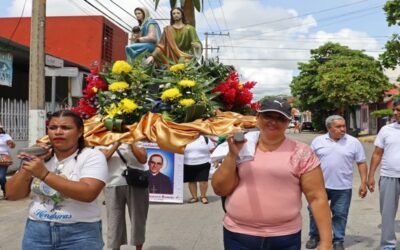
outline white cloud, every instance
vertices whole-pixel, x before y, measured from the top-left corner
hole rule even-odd
[[[220,47],[219,53],[209,52],[209,56],[218,56],[223,63],[234,65],[241,75],[243,81],[255,81],[260,82],[256,88],[256,99],[265,95],[290,94],[289,85],[293,77],[298,71],[298,63],[307,61],[310,56],[310,50],[318,47],[329,41],[338,42],[353,49],[378,50],[379,46],[377,41],[364,32],[360,32],[345,28],[333,33],[322,31],[313,31],[319,27],[316,20],[311,14],[300,18],[296,10],[265,6],[258,2],[224,1],[222,8],[215,8],[204,12],[209,24],[205,22],[204,16],[197,15],[198,30],[211,30],[208,26],[216,23],[214,15],[223,30],[227,27],[221,24],[227,23],[230,37],[210,36],[209,47]],[[223,21],[222,10],[226,19]],[[376,56],[377,52],[368,54]]]
[[[288,95],[290,94],[289,85],[293,75],[293,71],[277,68],[256,68],[242,67],[238,69],[241,79],[246,79],[257,82],[256,86],[253,89],[254,96],[254,100],[258,100],[267,95],[285,94]]]

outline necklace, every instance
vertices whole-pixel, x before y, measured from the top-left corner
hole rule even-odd
[[[62,172],[62,171],[67,163],[76,156],[77,152],[75,152],[75,153],[64,159],[60,161],[58,161],[57,157],[54,157],[55,169],[55,173],[57,174],[61,174]]]

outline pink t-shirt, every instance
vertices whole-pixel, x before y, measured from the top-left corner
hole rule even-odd
[[[272,152],[265,152],[261,151],[257,148],[254,160],[242,163],[238,166],[239,184],[230,196],[226,199],[226,208],[227,212],[224,219],[224,227],[230,231],[245,234],[266,237],[287,235],[295,233],[301,230],[301,192],[300,179],[301,175],[313,169],[319,165],[319,161],[308,145],[295,141],[289,139],[285,139],[281,146]]]

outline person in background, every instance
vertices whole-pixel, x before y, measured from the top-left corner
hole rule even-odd
[[[199,183],[200,195],[200,201],[204,204],[208,204],[208,200],[206,196],[207,191],[208,187],[208,181],[211,165],[211,161],[210,154],[215,146],[208,137],[203,136],[199,136],[197,139],[187,145],[184,152],[184,183],[188,183],[189,190],[192,196],[188,203],[193,203],[198,201],[197,187],[197,183]]]
[[[127,244],[127,228],[125,214],[125,209],[127,205],[131,225],[130,244],[136,246],[136,250],[141,250],[145,241],[146,224],[149,206],[149,189],[128,185],[125,178],[122,174],[126,167],[144,170],[144,165],[147,161],[147,154],[145,149],[136,143],[129,144],[116,142],[109,149],[100,149],[105,155],[108,160],[109,172],[109,178],[105,189],[105,193],[107,213],[107,247],[115,250],[119,250],[121,246]]]
[[[150,193],[161,194],[171,194],[173,193],[173,189],[171,181],[169,177],[161,172],[161,170],[164,166],[165,162],[163,156],[159,154],[152,154],[149,158],[148,164],[149,168],[147,172],[149,177],[149,188]]]
[[[227,196],[225,204],[226,210],[223,222],[224,246],[226,250],[247,249],[262,249],[273,250],[277,249],[294,250],[301,250],[301,201],[303,192],[312,209],[320,234],[319,250],[331,250],[332,244],[331,219],[327,197],[324,187],[323,177],[318,159],[309,146],[297,141],[286,138],[285,133],[291,118],[291,108],[286,100],[278,99],[262,99],[257,114],[257,126],[260,130],[259,136],[252,142],[245,140],[240,142],[234,141],[232,135],[228,136],[229,151],[222,163],[212,177],[212,185],[216,195]],[[255,146],[254,159],[237,164],[238,155],[246,142]]]
[[[50,116],[47,135],[51,144],[51,149],[44,146],[50,152],[44,156],[35,156],[22,152],[17,156],[22,159],[21,169],[6,183],[7,199],[12,200],[18,200],[26,197],[32,192],[32,201],[29,207],[22,244],[22,250],[56,249],[80,249],[103,250],[103,245],[101,219],[101,209],[97,198],[108,178],[108,172],[106,159],[100,151],[86,147],[83,136],[84,130],[83,120],[75,113],[69,110],[62,110],[54,113]]]
[[[396,122],[383,126],[380,130],[374,142],[375,147],[370,164],[370,169],[368,175],[368,189],[373,193],[375,189],[375,173],[380,163],[381,165],[379,183],[380,210],[381,216],[381,247],[385,250],[392,250],[396,249],[396,217],[400,193],[400,110],[400,98],[395,100],[393,106],[393,117]]]
[[[6,133],[3,126],[1,124],[0,127],[0,154],[9,157],[11,160],[10,152],[9,154],[9,149],[15,148],[15,143],[9,134]],[[5,190],[7,170],[9,166],[10,165],[0,165],[0,183],[1,189],[3,193],[3,197],[6,198],[6,192]]]
[[[157,22],[153,19],[150,16],[148,9],[144,7],[138,7],[134,9],[134,13],[140,26],[134,26],[132,31],[132,35],[130,39],[131,45],[126,46],[125,50],[128,62],[132,63],[135,58],[140,54],[146,52],[152,53],[154,51],[155,47],[159,40],[161,35],[161,31]]]
[[[325,182],[325,187],[332,213],[333,246],[334,250],[345,250],[344,246],[345,232],[352,194],[353,163],[357,164],[361,180],[361,182],[358,193],[359,197],[364,198],[367,193],[367,167],[365,153],[361,142],[356,138],[346,134],[346,124],[344,118],[338,115],[333,115],[326,118],[325,122],[328,133],[317,137],[311,142],[311,147],[321,162],[321,166]],[[310,213],[310,230],[309,234],[310,238],[306,244],[306,248],[311,249],[318,247],[319,236],[317,228],[314,221],[312,213]]]

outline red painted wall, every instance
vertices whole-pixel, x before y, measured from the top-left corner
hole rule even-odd
[[[46,17],[46,36],[45,49],[46,53],[89,68],[92,62],[96,61],[101,64],[106,63],[102,60],[103,36],[103,24],[110,26],[113,30],[113,38],[112,61],[125,59],[125,52],[124,50],[128,40],[128,34],[108,20],[101,16],[65,16],[61,17]],[[22,18],[17,29],[12,37],[11,36],[17,26],[19,18],[0,18],[0,36],[7,38],[11,38],[11,40],[29,47],[30,41],[30,18]]]

